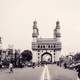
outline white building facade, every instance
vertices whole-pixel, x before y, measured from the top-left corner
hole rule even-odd
[[[61,38],[60,29],[60,23],[58,20],[56,23],[56,27],[55,27],[53,36],[55,37],[51,38],[41,38],[37,37],[39,36],[39,30],[37,26],[37,21],[34,21],[33,24],[33,30],[32,37],[33,39],[32,44],[33,58],[33,62],[38,63],[44,62],[51,63],[58,61],[59,61],[59,59],[61,52],[61,47],[60,36]]]

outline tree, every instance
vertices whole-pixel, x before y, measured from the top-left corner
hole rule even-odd
[[[79,61],[80,59],[80,53],[76,53],[74,56],[74,60],[77,61]]]
[[[24,50],[21,54],[23,62],[24,61],[28,61],[28,62],[32,60],[32,52],[29,50]]]

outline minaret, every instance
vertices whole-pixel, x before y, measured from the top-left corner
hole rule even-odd
[[[54,37],[58,43],[59,41],[60,43],[60,36],[61,38],[60,29],[60,22],[58,20],[56,23],[56,28],[54,30]]]
[[[36,19],[33,23],[33,28],[32,39],[33,37],[32,46],[32,50],[35,50],[37,47],[36,48],[37,44],[36,46],[37,40],[39,33],[37,26],[37,22]],[[36,63],[38,60],[37,55],[37,51],[33,51],[33,60],[32,61]]]
[[[33,42],[36,42],[38,37],[39,33],[37,26],[37,22],[36,19],[33,23],[33,31],[32,35],[33,39]]]
[[[56,28],[54,30],[54,37],[55,43],[54,47],[55,45],[54,50],[54,62],[57,61],[59,61],[59,59],[61,52],[61,45],[60,36],[61,38],[60,29],[60,22],[58,21],[56,21]]]

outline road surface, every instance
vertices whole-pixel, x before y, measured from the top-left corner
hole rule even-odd
[[[28,67],[24,68],[20,69],[20,68],[14,70],[14,73],[9,73],[9,72],[8,68],[7,70],[3,70],[2,73],[0,70],[0,80],[77,80],[77,72],[75,71],[70,70],[58,67],[57,65],[46,65],[48,66],[41,67],[37,67],[33,69],[34,68],[26,68]]]

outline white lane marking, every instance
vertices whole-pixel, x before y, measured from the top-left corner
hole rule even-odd
[[[45,65],[45,66],[42,73],[41,78],[40,80],[50,80],[50,76],[48,66]]]
[[[80,80],[78,77],[77,76],[77,80]]]

